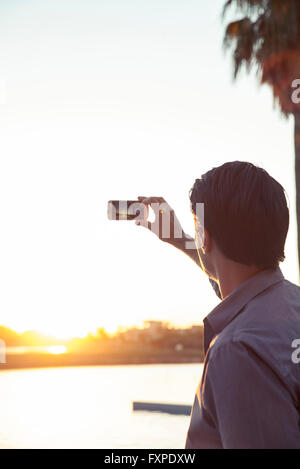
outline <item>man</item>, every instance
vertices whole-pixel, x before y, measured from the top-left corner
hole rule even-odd
[[[195,219],[195,241],[183,232],[181,239],[173,235],[181,229],[179,222],[170,206],[161,198],[140,196],[139,200],[157,209],[155,222],[135,222],[152,230],[163,240],[182,250],[198,264],[208,276],[216,292],[222,301],[204,320],[204,337],[205,359],[202,377],[195,396],[185,448],[300,448],[300,363],[293,358],[295,340],[300,338],[300,288],[284,278],[278,264],[285,259],[284,247],[289,225],[289,213],[284,188],[264,170],[246,162],[234,161],[211,170],[195,181],[190,193],[191,209]],[[171,214],[171,234],[164,238],[160,228],[161,217],[168,208]],[[197,204],[204,204],[204,223],[197,215]]]

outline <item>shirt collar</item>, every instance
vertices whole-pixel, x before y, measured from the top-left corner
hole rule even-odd
[[[213,337],[218,334],[231,322],[250,300],[271,286],[284,280],[284,277],[279,266],[274,270],[269,269],[261,271],[251,277],[242,283],[232,291],[230,295],[223,300],[214,308],[204,320],[204,347],[205,355]]]

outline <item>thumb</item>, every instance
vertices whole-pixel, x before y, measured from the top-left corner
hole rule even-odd
[[[151,222],[150,222],[146,220],[139,220],[135,221],[135,223],[137,226],[142,226],[150,230],[151,230]]]

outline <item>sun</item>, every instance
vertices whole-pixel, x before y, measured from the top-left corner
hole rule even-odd
[[[67,352],[67,347],[63,345],[59,345],[55,346],[50,346],[45,348],[45,351],[51,354],[56,355],[62,354]]]

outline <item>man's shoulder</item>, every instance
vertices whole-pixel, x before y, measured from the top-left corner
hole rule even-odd
[[[300,326],[300,287],[297,285],[285,279],[284,280],[271,286],[257,295],[248,302],[238,316],[236,325],[237,329],[253,325],[254,323],[262,328],[266,327],[267,328],[273,330],[287,326],[290,322],[294,322]]]
[[[210,359],[222,354],[224,358],[228,357],[229,361],[232,354],[244,352],[252,356],[259,357],[282,376],[290,375],[292,366],[291,355],[293,351],[292,344],[295,339],[300,339],[300,287],[284,279],[283,281],[262,292],[247,303],[235,318],[223,329],[221,333],[215,336],[210,345]]]

